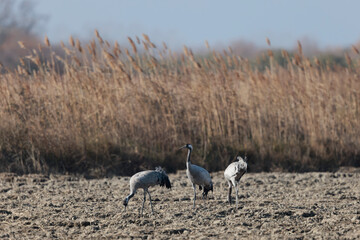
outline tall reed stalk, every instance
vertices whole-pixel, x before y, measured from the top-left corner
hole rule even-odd
[[[209,57],[203,58],[196,55],[186,46],[183,53],[173,53],[165,44],[159,49],[146,34],[140,40],[138,36],[135,41],[128,37],[132,51],[120,47],[117,42],[113,47],[96,32],[96,38],[84,47],[70,36],[70,46],[62,45],[65,55],[61,56],[51,53],[51,57],[44,61],[42,48],[51,48],[49,38],[45,38],[45,46],[37,50],[28,49],[29,53],[16,70],[0,75],[0,148],[1,170],[23,173],[36,172],[77,172],[97,176],[112,174],[131,174],[135,171],[161,165],[172,171],[185,168],[185,155],[175,150],[186,142],[194,145],[194,161],[212,171],[221,170],[239,154],[248,154],[250,171],[284,170],[289,171],[330,170],[342,165],[359,166],[360,132],[360,96],[359,65],[348,56],[349,68],[332,68],[303,56],[300,42],[298,54],[291,56],[285,51],[281,52],[288,63],[283,68],[275,62],[272,50],[267,51],[271,66],[263,71],[251,65],[249,60],[235,55],[231,50],[220,53],[209,49]]]

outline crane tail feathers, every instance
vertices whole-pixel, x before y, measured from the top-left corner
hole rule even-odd
[[[171,188],[171,184],[169,179],[166,173],[161,167],[157,167],[156,170],[158,172],[161,174],[160,181],[160,186],[167,186],[165,187],[169,189]]]
[[[171,188],[171,184],[169,178],[166,176],[165,180],[166,188],[170,189]]]
[[[203,196],[207,196],[208,192],[211,191],[213,192],[213,185],[211,182],[210,186],[204,186],[204,189]]]

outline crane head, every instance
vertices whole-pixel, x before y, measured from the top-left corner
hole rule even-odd
[[[127,198],[125,198],[123,202],[124,208],[125,206],[125,210],[126,212],[126,208],[128,204],[129,199]]]
[[[191,144],[187,144],[185,145],[178,149],[188,148],[186,149],[193,150],[193,148]]]
[[[239,161],[244,161],[244,160],[241,156],[237,156],[236,160],[237,159]],[[246,157],[245,158],[246,160]]]

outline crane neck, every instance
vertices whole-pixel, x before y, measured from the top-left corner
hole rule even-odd
[[[191,159],[191,154],[192,150],[190,149],[188,149],[187,161],[187,165],[190,164],[191,164],[191,160],[190,157]]]

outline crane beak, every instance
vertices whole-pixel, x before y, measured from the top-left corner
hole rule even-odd
[[[179,150],[187,147],[186,146],[186,145],[183,146],[178,149]]]

